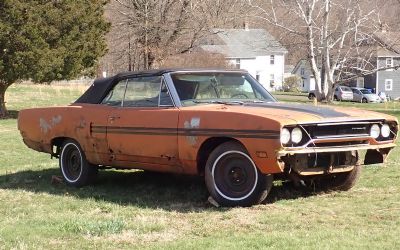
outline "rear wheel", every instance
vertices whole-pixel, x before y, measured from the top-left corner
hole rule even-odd
[[[368,100],[365,98],[363,98],[362,101],[362,103],[368,103]]]
[[[273,179],[272,175],[263,175],[258,169],[253,161],[247,153],[244,147],[240,144],[236,142],[226,142],[217,147],[210,155],[206,163],[205,176],[206,184],[211,196],[219,205],[226,206],[249,206],[261,203],[267,196],[272,186]]]
[[[97,167],[87,162],[85,155],[79,144],[73,140],[68,140],[63,143],[59,160],[60,167],[64,180],[67,184],[71,186],[80,187],[88,184],[93,183],[97,175],[98,169]]]
[[[336,101],[340,101],[340,100],[335,94],[334,99]]]

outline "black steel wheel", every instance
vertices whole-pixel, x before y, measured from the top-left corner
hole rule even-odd
[[[353,151],[350,157],[346,160],[346,165],[354,166],[352,170],[348,172],[340,173],[329,175],[324,178],[320,179],[320,186],[323,191],[346,191],[351,189],[356,183],[360,177],[362,168],[360,164],[360,157],[358,151]]]
[[[98,171],[97,167],[87,162],[85,155],[79,144],[73,140],[66,140],[63,145],[61,151],[59,162],[60,167],[64,180],[68,185],[72,186],[79,187],[92,183],[95,179]]]
[[[360,176],[362,167],[360,165],[356,165],[350,172],[336,174],[328,178],[321,180],[321,186],[322,190],[329,191],[347,191],[354,187]]]
[[[273,180],[271,175],[263,175],[258,169],[255,164],[242,145],[236,142],[226,142],[217,147],[210,155],[207,162],[205,172],[205,178],[207,187],[212,197],[219,205],[226,206],[249,206],[260,203],[266,198],[272,186],[272,182]]]

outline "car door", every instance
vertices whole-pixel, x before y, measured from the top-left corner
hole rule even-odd
[[[87,159],[93,164],[102,165],[106,165],[110,163],[110,156],[107,143],[106,136],[106,128],[108,121],[108,117],[110,112],[110,108],[104,105],[98,104],[82,104],[81,107],[80,127],[86,127],[88,132],[84,137],[81,137],[79,141],[81,145],[85,151]]]
[[[119,105],[113,107],[108,117],[107,134],[107,138],[109,149],[114,161],[115,165],[121,165],[125,164],[129,165],[138,163],[147,164],[170,165],[176,165],[178,160],[177,129],[179,110],[174,106],[165,83],[161,76],[146,76],[142,77],[135,77],[127,79],[121,81],[115,86],[114,90],[124,89],[123,96],[108,100],[109,103],[116,103]]]
[[[360,102],[362,98],[361,92],[360,91],[356,89],[352,89],[353,95],[353,101],[358,102]]]

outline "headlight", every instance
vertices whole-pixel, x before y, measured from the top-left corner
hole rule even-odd
[[[302,133],[301,129],[299,128],[294,128],[291,133],[291,136],[292,142],[297,144],[297,143],[301,142],[303,134]]]
[[[290,139],[290,132],[287,128],[283,128],[281,131],[281,137],[280,139],[282,144],[286,144],[289,143]]]
[[[374,123],[371,127],[370,132],[371,137],[373,137],[375,139],[379,137],[381,130],[380,132],[380,128],[379,125],[375,124]]]
[[[384,124],[381,128],[381,133],[382,137],[386,138],[389,137],[391,131],[389,126],[388,124]]]

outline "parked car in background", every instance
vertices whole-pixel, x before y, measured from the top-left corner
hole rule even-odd
[[[390,96],[387,96],[385,92],[379,92],[379,93],[378,95],[381,100],[381,102],[386,102],[391,100]]]
[[[334,91],[334,95],[333,97],[335,101],[353,101],[353,94],[352,89],[346,86],[337,86]],[[315,90],[311,91],[310,91],[308,95],[308,99],[312,100],[313,99],[316,97]]]
[[[346,86],[337,86],[334,91],[334,100],[339,101],[353,101],[353,92],[351,88]]]
[[[367,103],[371,102],[378,103],[382,101],[382,100],[377,94],[373,93],[369,90],[364,88],[360,88],[352,87],[351,89],[353,93],[353,101],[358,102]]]
[[[94,182],[98,170],[106,168],[135,169],[203,176],[208,190],[213,200],[224,206],[248,206],[262,202],[268,194],[275,179],[290,181],[296,186],[307,185],[312,189],[320,188],[324,190],[348,190],[355,185],[363,165],[383,163],[391,150],[395,147],[398,129],[398,118],[389,115],[349,108],[280,103],[245,70],[170,70],[159,70],[123,73],[109,78],[99,79],[74,103],[69,106],[27,109],[19,112],[18,126],[25,144],[36,151],[47,153],[59,159],[60,169],[65,183],[71,186],[80,187]]]
[[[312,99],[316,98],[316,96],[315,91],[310,91],[308,95],[308,99],[310,100],[314,100]]]

